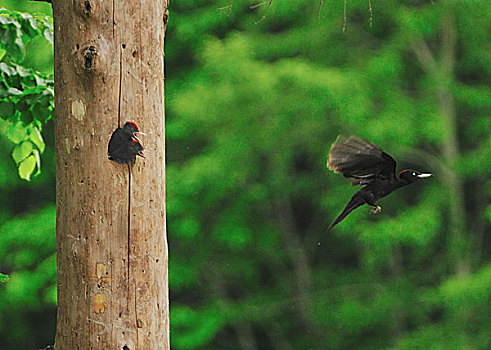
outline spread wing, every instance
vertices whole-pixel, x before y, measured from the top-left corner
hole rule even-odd
[[[353,180],[352,185],[365,185],[376,179],[388,179],[395,178],[396,166],[396,161],[388,154],[376,145],[357,136],[351,136],[348,138],[339,135],[335,142],[332,144],[327,165],[329,169],[341,174],[345,177]]]

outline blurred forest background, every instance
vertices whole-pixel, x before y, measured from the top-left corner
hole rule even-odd
[[[490,128],[491,94],[491,3],[487,0],[441,1],[437,0],[371,1],[374,16],[370,22],[369,0],[347,1],[346,32],[343,28],[343,0],[324,2],[317,21],[318,1],[273,1],[266,18],[258,23],[268,5],[250,8],[256,1],[179,0],[171,2],[166,48],[167,212],[170,261],[171,340],[173,349],[282,349],[491,349],[491,145]],[[21,179],[11,154],[14,148],[6,122],[0,120],[0,272],[10,276],[0,287],[0,349],[38,349],[54,342],[56,309],[54,138],[52,120],[43,125],[42,134],[47,147],[41,157],[43,171],[29,182]],[[324,231],[356,190],[345,179],[325,169],[329,147],[338,134],[356,134],[378,144],[398,161],[399,170],[409,167],[434,173],[436,177],[398,191],[379,202],[383,209],[379,216],[368,216],[369,207],[360,208],[327,235]],[[53,72],[53,48],[47,40],[31,40],[21,64],[47,75]],[[34,14],[51,15],[49,4],[0,0],[0,7]]]

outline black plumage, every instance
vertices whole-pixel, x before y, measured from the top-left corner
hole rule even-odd
[[[396,171],[396,161],[388,154],[376,145],[357,136],[351,136],[348,138],[339,135],[335,142],[332,144],[327,165],[329,169],[341,174],[352,181],[352,185],[361,185],[362,189],[355,193],[343,211],[329,227],[326,231],[330,230],[354,210],[364,204],[367,204],[373,207],[371,212],[375,214],[379,213],[382,208],[375,203],[379,200],[399,188],[410,184],[420,179],[431,177],[432,174],[419,172],[414,170],[403,170],[397,176]]]
[[[108,158],[119,163],[133,165],[137,155],[145,158],[143,153],[144,149],[139,138],[135,135],[138,134],[146,135],[144,133],[140,132],[136,124],[132,122],[127,122],[122,128],[118,127],[113,133],[108,145]]]

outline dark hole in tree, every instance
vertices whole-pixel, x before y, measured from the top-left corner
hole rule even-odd
[[[85,0],[84,5],[85,14],[88,16],[90,16],[91,10],[91,4],[89,0]]]
[[[94,46],[90,46],[89,48],[85,50],[84,55],[85,61],[84,65],[86,69],[89,69],[93,67],[94,60],[96,53],[96,49]]]

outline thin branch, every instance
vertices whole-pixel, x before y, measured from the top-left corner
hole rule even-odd
[[[217,11],[220,10],[228,9],[227,15],[225,16],[229,16],[231,12],[233,4],[233,0],[230,0],[230,4],[224,7],[217,8]]]
[[[319,5],[317,15],[317,21],[319,21],[320,17],[321,8],[322,6],[323,0],[320,0],[319,3]]]
[[[344,11],[343,26],[343,30],[342,28],[343,33],[345,32],[346,28],[346,23],[347,19],[346,12],[346,1],[348,0],[344,0]]]
[[[252,5],[248,8],[253,9],[254,9],[258,7],[262,6],[268,3],[268,1],[265,1],[254,5]]]
[[[413,45],[413,50],[421,66],[429,75],[434,76],[437,68],[437,64],[435,59],[429,47],[426,42],[422,39],[417,43]]]
[[[369,20],[369,24],[370,28],[372,28],[372,24],[373,14],[372,9],[371,0],[368,0],[369,10],[370,17]]]
[[[267,1],[254,5],[250,6],[250,9],[253,9],[263,5],[268,4],[265,12],[261,19],[258,21],[254,23],[257,24],[264,20],[266,17],[271,6],[273,0],[269,0],[269,2]]]

